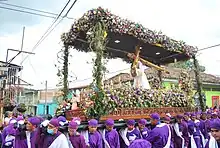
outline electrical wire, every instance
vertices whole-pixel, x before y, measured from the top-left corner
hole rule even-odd
[[[56,27],[62,22],[63,18],[67,17],[68,14],[77,1],[78,0],[75,0],[66,13],[59,21],[53,28],[53,26],[57,21],[63,12],[64,10],[71,0],[69,0],[66,5],[58,16],[55,20],[50,26],[40,39],[35,45],[32,49],[32,52],[45,40]],[[23,63],[29,56],[28,54],[23,60],[21,63]]]
[[[203,48],[202,48],[197,51],[201,51],[205,50],[216,47],[220,46],[220,44],[215,44],[217,45],[213,45]]]
[[[111,72],[110,72],[105,75],[108,75],[116,73],[127,70],[131,69],[129,68],[125,68],[127,69],[123,69]],[[94,78],[90,77],[88,78],[87,78],[75,81],[73,82],[80,82],[92,79]]]
[[[1,4],[14,7],[24,9],[33,11],[47,14],[54,15],[52,16],[47,16],[47,15],[44,17],[57,18],[54,16],[58,16],[58,14],[51,12],[41,10],[32,8],[30,8],[18,5],[6,3],[4,2],[0,2],[0,4]],[[73,19],[75,18],[67,17],[65,18],[69,19]],[[17,9],[13,10],[15,9],[12,10],[17,11]],[[24,11],[28,13],[30,12],[26,11]],[[36,15],[38,15],[37,13]]]
[[[1,9],[4,9],[18,12],[29,14],[43,17],[51,18],[55,19],[56,17],[42,14],[32,12],[21,10],[11,8],[0,6]]]

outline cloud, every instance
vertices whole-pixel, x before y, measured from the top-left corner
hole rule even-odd
[[[115,14],[125,18],[138,22],[151,29],[159,31],[160,30],[167,35],[175,39],[184,41],[188,44],[200,47],[201,48],[218,43],[220,39],[220,36],[218,30],[220,23],[217,15],[220,13],[220,6],[217,0],[215,6],[209,3],[208,7],[206,1],[194,0],[195,1],[187,0],[183,1],[177,0],[170,0],[166,1],[156,0],[138,0],[134,1],[120,0],[113,0],[109,1],[105,0],[81,1],[79,0],[73,8],[68,16],[71,17],[78,18],[86,12],[87,10],[101,6],[108,9]],[[53,66],[57,61],[57,52],[63,47],[57,43],[59,43],[61,34],[69,30],[73,21],[65,19],[35,51],[37,55],[29,56],[29,59],[24,62],[24,69],[22,73],[22,78],[35,85],[35,88],[43,88],[42,81],[48,80],[48,84],[52,89],[57,83],[57,75],[56,77],[57,69]],[[0,58],[5,59],[6,48],[12,48],[19,49],[20,47],[22,31],[22,25],[26,26],[24,50],[30,51],[48,27],[52,21],[51,19],[45,19],[41,18],[41,20],[35,19],[38,21],[28,25],[28,21],[13,23],[9,21],[6,24],[15,25],[14,33],[9,32],[11,28],[7,27],[3,29],[9,33],[2,34],[2,28],[0,25]],[[72,58],[70,58],[70,71],[71,71],[78,76],[78,80],[91,77],[92,73],[92,65],[88,64],[91,60],[93,56],[91,54],[87,53],[76,52],[75,50],[71,50]],[[220,53],[219,48],[214,48],[202,52],[202,54],[198,57],[200,62],[206,67],[208,73],[220,74],[220,70],[215,67],[220,63],[217,60]],[[42,0],[37,4],[31,3],[25,4],[28,6],[40,9],[44,9],[48,8],[48,11],[59,12],[65,3],[63,1],[62,4],[58,0],[50,3],[48,2],[44,4]],[[130,66],[119,59],[110,60],[107,66],[110,72],[127,68]],[[71,86],[81,85],[83,82],[77,81],[76,83],[72,83]],[[20,63],[21,59],[20,55],[14,62]],[[25,1],[20,2],[16,1],[17,4],[21,4]],[[20,24],[19,28],[15,24]],[[34,21],[34,16],[31,17]]]

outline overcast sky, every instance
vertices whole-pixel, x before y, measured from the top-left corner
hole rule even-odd
[[[129,0],[78,0],[68,16],[76,19],[83,15],[87,10],[101,6],[110,9],[112,13],[142,24],[148,28],[154,30],[161,31],[165,34],[177,40],[182,40],[191,45],[201,48],[220,43],[220,21],[219,17],[220,11],[220,0],[166,0]],[[23,63],[24,69],[22,72],[22,79],[34,85],[34,88],[44,88],[43,82],[47,79],[49,88],[54,88],[57,83],[57,70],[54,66],[57,62],[57,52],[61,49],[62,45],[60,43],[60,35],[70,29],[73,20],[64,19],[46,39],[34,51],[36,55],[30,55]],[[24,44],[24,50],[31,51],[33,47],[50,25],[52,23],[53,19],[5,10],[0,8],[0,60],[5,61],[6,52],[8,48],[20,49],[21,45],[22,27],[26,26]],[[78,81],[74,83],[71,83],[71,86],[83,85],[91,80],[79,81],[88,78],[90,78],[92,74],[91,70],[92,70],[91,60],[93,55],[90,53],[80,53],[72,49],[71,54],[73,55],[70,60],[71,65],[70,70],[77,75]],[[68,0],[8,0],[8,3],[52,12],[59,13]],[[220,70],[219,66],[220,62],[219,58],[220,52],[220,47],[219,47],[202,51],[198,58],[201,64],[206,67],[206,72],[211,74],[220,75]],[[114,72],[119,70],[128,68],[130,66],[119,59],[114,60],[110,60],[107,67],[110,72]],[[26,55],[25,54],[17,57],[13,62],[19,64]],[[10,52],[10,58],[17,53]],[[116,74],[118,73],[112,73],[108,77]],[[9,7],[1,4],[0,6]]]

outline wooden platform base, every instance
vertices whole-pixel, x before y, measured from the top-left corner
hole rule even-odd
[[[131,119],[139,119],[143,118],[148,119],[150,118],[150,114],[153,113],[157,112],[162,117],[163,117],[167,114],[165,113],[169,113],[173,116],[175,116],[178,114],[182,114],[186,112],[190,112],[195,111],[191,108],[183,107],[165,107],[163,108],[139,108],[137,109],[133,108],[119,109],[108,115],[101,117],[100,121],[101,120],[105,120],[109,118],[111,118],[115,120],[124,119],[124,120]],[[85,115],[83,111],[84,110],[78,109],[76,110],[71,110],[66,112],[66,117],[69,121],[70,120],[74,117],[78,117],[81,118],[82,121],[86,121],[88,119]]]

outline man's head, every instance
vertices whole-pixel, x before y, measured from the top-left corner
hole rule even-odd
[[[197,114],[193,113],[191,115],[191,120],[195,121],[196,119],[196,115]]]
[[[217,140],[215,141],[220,141],[220,119],[214,119],[210,124],[211,130],[211,132],[212,136]]]
[[[181,115],[177,115],[176,117],[177,123],[180,123],[178,124],[182,123],[183,119],[183,116]]]
[[[202,120],[206,120],[207,118],[207,113],[206,112],[202,112],[201,117]]]
[[[133,130],[135,125],[135,120],[131,119],[127,121],[127,124],[128,130]]]
[[[144,129],[147,123],[148,122],[144,119],[140,119],[138,122],[138,126],[140,130]]]
[[[75,121],[72,120],[69,124],[68,127],[68,131],[70,135],[71,136],[72,136],[77,133],[78,125]]]
[[[110,131],[113,129],[114,125],[114,120],[112,119],[108,119],[107,121],[106,119],[105,126],[106,124],[106,128],[109,132]]]
[[[153,125],[157,125],[160,121],[160,115],[158,113],[155,113],[151,114],[150,118],[151,116],[151,124]]]
[[[88,121],[88,126],[90,134],[91,133],[93,133],[97,131],[98,123],[99,122],[95,119],[90,119],[92,120]]]
[[[26,126],[26,129],[29,131],[34,131],[38,126],[41,122],[39,118],[37,117],[32,117],[28,118]]]
[[[52,135],[56,134],[58,132],[59,124],[59,120],[56,118],[52,118],[54,119],[51,119],[49,123],[47,128],[47,132]]]
[[[171,118],[167,116],[164,118],[164,123],[169,124],[170,124]]]
[[[218,116],[217,112],[213,112],[211,116],[212,119],[217,119],[218,117]]]
[[[188,121],[190,117],[190,113],[189,112],[185,112],[187,113],[184,113],[184,118],[183,116],[184,120]]]

